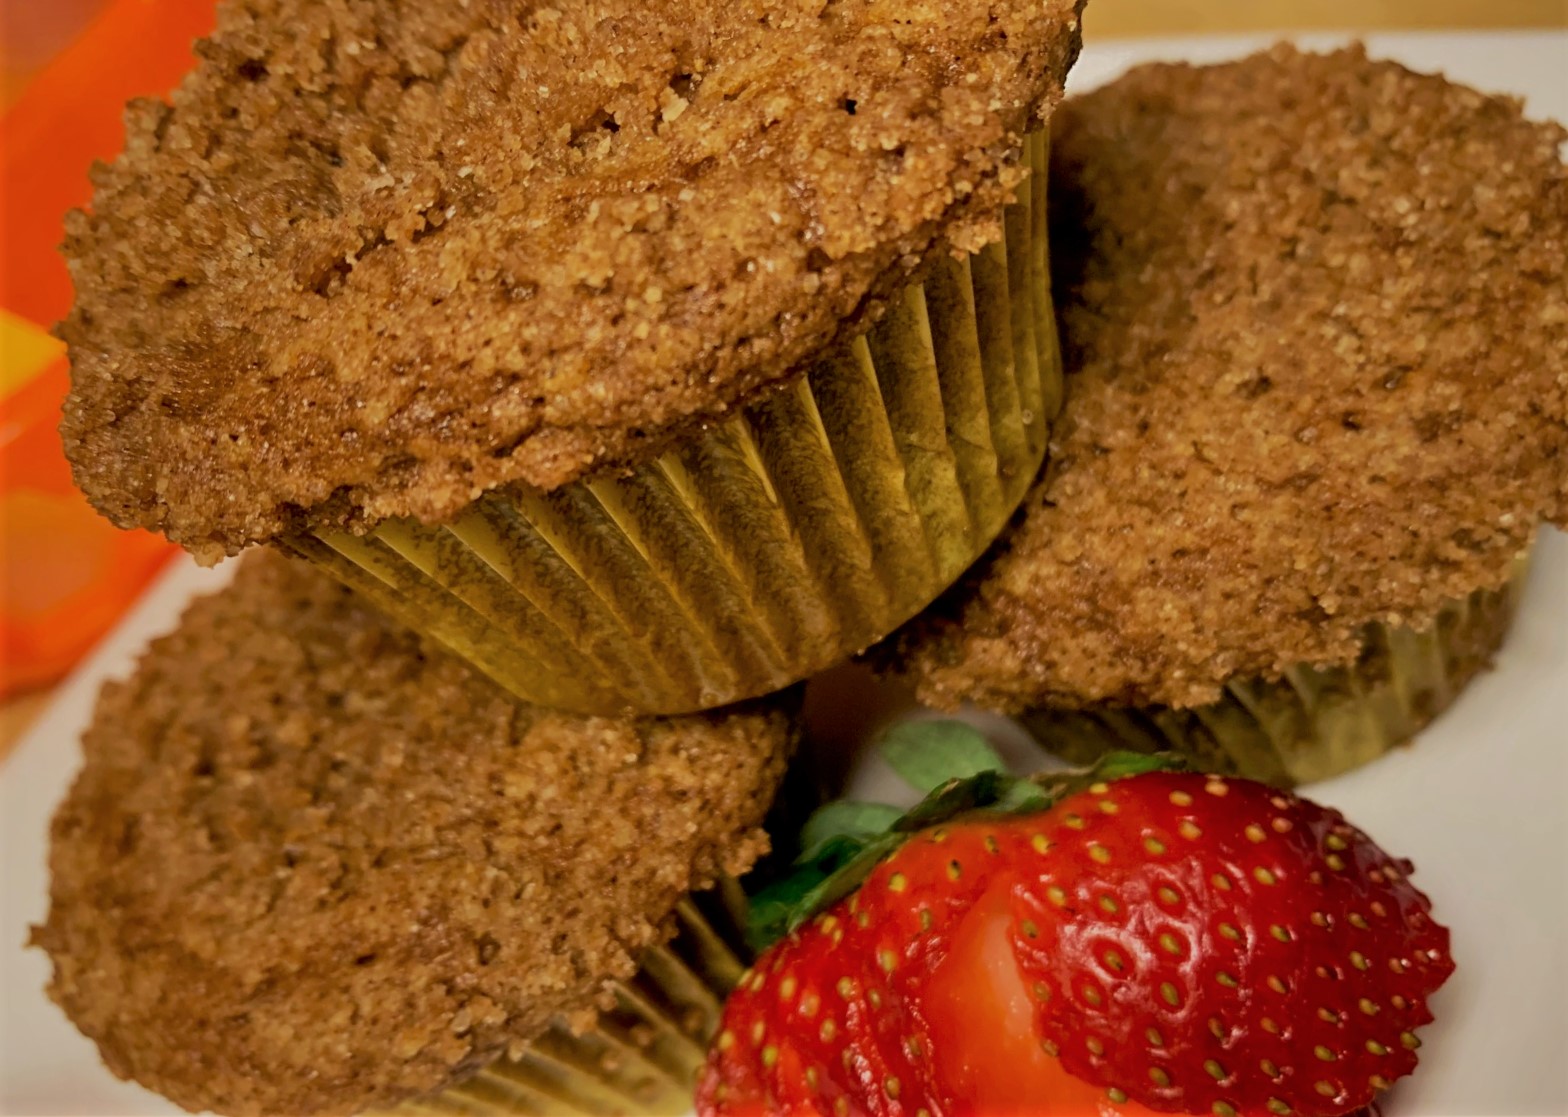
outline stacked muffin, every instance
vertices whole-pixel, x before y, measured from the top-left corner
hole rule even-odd
[[[56,823],[52,914],[35,938],[55,959],[53,995],[121,1073],[195,1110],[352,1113],[410,1102],[479,1112],[682,1111],[721,997],[740,974],[723,912],[683,897],[716,884],[723,895],[766,847],[758,830],[796,739],[797,683],[885,637],[954,582],[999,534],[1039,470],[1062,389],[1045,241],[1046,123],[1079,47],[1078,0],[811,4],[360,5],[337,0],[232,0],[172,102],[135,105],[125,154],[99,173],[92,209],[70,218],[67,246],[79,297],[63,327],[75,370],[63,431],[79,485],[115,523],[159,529],[207,562],[260,545],[287,554],[244,559],[235,587],[193,607],[180,631],[151,651],[131,685],[107,692],[86,743],[87,765]]]
[[[1516,106],[1348,52],[1316,58],[1284,48],[1227,67],[1151,67],[1070,105],[1051,148],[1045,129],[1080,44],[1071,1],[648,5],[617,0],[408,9],[325,0],[232,0],[172,103],[137,106],[126,148],[68,230],[78,301],[64,327],[74,368],[63,433],[82,489],[116,523],[157,528],[209,561],[253,547],[232,588],[201,602],[100,705],[80,778],[54,824],[52,912],[35,937],[56,963],[52,994],[114,1069],[189,1108],[234,1113],[351,1113],[406,1105],[463,1113],[680,1112],[740,960],[723,900],[768,846],[760,829],[798,738],[799,682],[881,641],[947,591],[878,653],[933,705],[977,704],[1024,716],[1064,753],[1178,747],[1210,767],[1294,783],[1369,759],[1434,717],[1502,640],[1515,572],[1543,520],[1568,521],[1567,192],[1556,128],[1525,122]],[[1051,294],[1054,273],[1070,375],[1064,385]]]
[[[101,176],[93,207],[67,229],[79,300],[62,328],[76,369],[63,431],[80,486],[115,523],[159,529],[207,560],[267,542],[311,559],[533,702],[591,713],[686,713],[778,690],[880,639],[946,588],[995,538],[1038,469],[1062,388],[1046,267],[1044,124],[1079,47],[1076,0],[934,3],[906,13],[872,1],[813,5],[572,3],[559,11],[518,3],[447,13],[296,0],[228,4],[200,65],[172,99],[138,111],[126,153]]]
[[[106,1065],[194,1111],[270,1114],[367,1111],[460,1084],[453,1097],[483,1099],[514,1112],[560,1113],[604,1104],[680,1112],[722,993],[741,972],[718,929],[686,896],[743,873],[767,847],[761,825],[795,741],[792,697],[675,719],[597,719],[530,708],[307,566],[273,553],[244,559],[231,588],[192,604],[177,632],[154,643],[131,681],[106,689],[84,744],[85,766],[53,823],[52,912],[33,937],[56,961],[50,993],[99,1047]]]
[[[1005,540],[941,605],[900,635],[898,661],[927,703],[950,707],[965,700],[1024,717],[1053,748],[1077,758],[1111,748],[1185,749],[1211,768],[1287,784],[1325,778],[1377,757],[1437,716],[1501,644],[1529,549],[1544,522],[1568,523],[1568,292],[1568,179],[1559,152],[1563,128],[1525,120],[1518,105],[1349,51],[1320,57],[1285,48],[1222,67],[1148,66],[1069,104],[1058,122],[1053,204],[1063,336],[1073,377],[1053,461]]]

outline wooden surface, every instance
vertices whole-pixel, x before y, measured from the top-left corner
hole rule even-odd
[[[1085,33],[1090,40],[1117,37],[1253,31],[1326,29],[1375,30],[1414,29],[1568,27],[1568,0],[1092,0],[1085,16]],[[0,758],[5,755],[47,704],[47,694],[32,694],[0,704]]]

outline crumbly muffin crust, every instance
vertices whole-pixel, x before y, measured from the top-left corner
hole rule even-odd
[[[268,553],[247,559],[232,588],[193,604],[177,632],[155,643],[132,680],[106,688],[84,743],[87,762],[53,823],[51,913],[33,937],[55,963],[50,994],[99,1047],[106,1065],[191,1109],[234,1114],[352,1113],[437,1089],[544,1028],[554,1014],[591,1011],[606,981],[631,976],[641,950],[663,938],[676,901],[720,872],[740,873],[766,848],[759,825],[785,766],[794,728],[786,702],[756,704],[721,714],[636,722],[566,716],[522,706],[467,667],[382,618],[319,572]]]
[[[154,528],[208,557],[314,524],[362,526],[401,514],[439,521],[501,483],[556,487],[595,467],[648,453],[689,425],[720,417],[855,332],[933,251],[971,249],[999,236],[999,210],[1023,175],[1017,164],[1021,135],[1050,112],[1079,46],[1078,0],[602,0],[363,4],[345,0],[227,0],[198,66],[166,105],[143,101],[131,107],[126,153],[97,172],[93,208],[70,218],[66,247],[78,296],[61,333],[70,346],[74,382],[62,430],[79,485],[116,524]]]
[[[1291,663],[1351,663],[1369,621],[1425,624],[1445,601],[1501,584],[1543,520],[1568,521],[1568,176],[1557,152],[1565,129],[1524,120],[1519,104],[1367,58],[1359,48],[1319,57],[1282,46],[1237,63],[1209,68],[1152,65],[1064,106],[1057,119],[1052,175],[1053,237],[1069,388],[1052,465],[994,556],[898,640],[897,652],[927,702],[948,707],[966,699],[1011,712],[1043,705],[1203,705],[1233,676],[1275,676]]]

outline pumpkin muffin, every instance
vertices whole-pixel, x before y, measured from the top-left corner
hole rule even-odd
[[[689,894],[744,872],[767,846],[760,826],[795,740],[791,698],[678,719],[613,720],[558,714],[524,706],[468,666],[388,621],[321,572],[271,553],[245,560],[232,587],[193,604],[176,632],[154,643],[131,680],[107,687],[84,740],[85,765],[53,822],[51,913],[33,935],[55,964],[49,994],[99,1047],[106,1066],[190,1109],[230,1114],[363,1112],[448,1090],[443,1102],[470,1113],[681,1112],[721,997],[741,968]]]
[[[1519,105],[1347,50],[1320,56],[1282,46],[1231,65],[1148,65],[1063,107],[1054,140],[1052,208],[1069,395],[1053,464],[990,559],[896,643],[923,700],[946,708],[965,701],[1027,717],[1055,749],[1077,756],[1109,743],[1189,749],[1211,766],[1287,783],[1325,777],[1374,757],[1412,734],[1443,709],[1502,641],[1522,560],[1543,523],[1568,520],[1568,176],[1559,155],[1564,128],[1525,119]]]
[[[226,0],[197,67],[167,103],[134,104],[125,154],[97,172],[93,206],[69,219],[67,244],[78,300],[63,326],[74,372],[63,432],[78,484],[114,523],[158,529],[206,560],[271,541],[319,563],[533,702],[588,712],[686,712],[773,691],[866,647],[923,607],[989,545],[1036,475],[1061,391],[1045,254],[1043,127],[1079,48],[1079,0],[810,0],[806,2],[589,0],[553,9],[517,0],[469,5],[357,4],[344,0]]]

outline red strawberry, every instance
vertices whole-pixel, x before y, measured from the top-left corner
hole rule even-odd
[[[1416,1066],[1417,1028],[1433,1020],[1426,1000],[1453,972],[1446,929],[1431,920],[1428,900],[1405,880],[1411,865],[1391,859],[1339,814],[1256,783],[1181,773],[1157,773],[1097,786],[1060,804],[1035,823],[1048,848],[1027,867],[1015,896],[1014,946],[1025,981],[1041,990],[1038,1032],[1072,1074],[1160,1110],[1205,1114],[1289,1114],[1330,1117],[1361,1107]]]
[[[924,1022],[912,1014],[932,969],[944,960],[957,926],[995,879],[993,867],[1017,862],[1019,851],[1003,848],[994,836],[997,827],[968,825],[936,827],[914,837],[874,869],[856,893],[796,931],[763,956],[732,993],[699,1096],[701,1113],[812,1113],[894,1114],[918,1112],[929,1093],[929,1046]]]
[[[769,950],[732,996],[698,1093],[702,1115],[794,1115],[1144,1117],[1160,1112],[1339,1117],[1414,1066],[1414,1028],[1431,1019],[1424,1000],[1451,973],[1446,932],[1430,921],[1426,899],[1403,881],[1409,866],[1393,863],[1335,813],[1247,782],[1159,772],[1092,786],[1047,811],[1015,815],[987,813],[919,833],[878,863],[858,890]]]
[[[915,835],[873,870],[854,894],[797,930],[764,955],[731,995],[698,1096],[700,1114],[738,1117],[844,1115],[957,1117],[1158,1117],[1140,1106],[1114,1106],[1107,1091],[1069,1075],[1036,1040],[1032,1009],[1010,941],[1012,892],[1028,859],[1031,831],[1007,818],[941,825]]]

